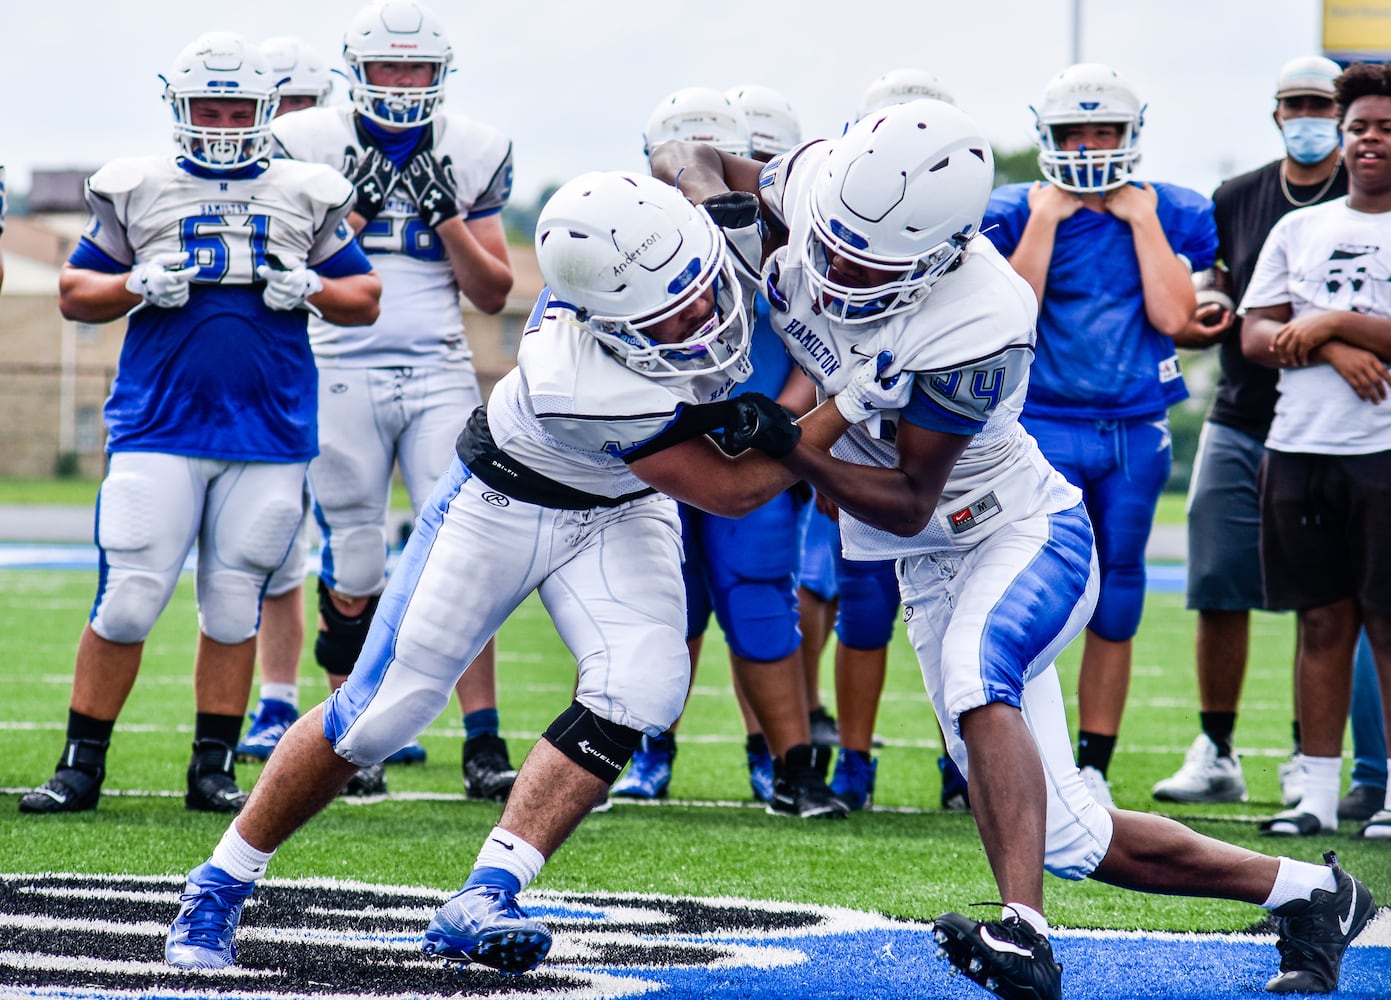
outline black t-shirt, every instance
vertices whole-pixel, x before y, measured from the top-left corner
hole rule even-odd
[[[1277,221],[1295,208],[1282,190],[1280,178],[1281,159],[1222,183],[1213,196],[1219,243],[1218,255],[1230,271],[1238,305],[1246,290],[1265,239]],[[1263,442],[1268,432],[1276,400],[1278,371],[1245,360],[1241,348],[1241,322],[1239,318],[1220,344],[1220,379],[1208,421],[1232,427]],[[1339,163],[1332,183],[1312,205],[1348,195],[1347,173]],[[1290,195],[1301,203],[1313,199],[1324,185],[1289,185]]]

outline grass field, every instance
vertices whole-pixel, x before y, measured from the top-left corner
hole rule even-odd
[[[750,805],[737,715],[720,644],[709,641],[683,725],[672,802],[655,807],[620,803],[609,813],[592,816],[543,871],[538,887],[582,891],[647,891],[844,905],[894,916],[922,918],[996,896],[970,817],[936,811],[939,784],[933,721],[907,644],[897,636],[878,731],[883,740],[876,810],[833,825],[771,817]],[[191,654],[196,621],[187,577],[149,640],[142,675],[116,729],[106,787],[109,793],[96,813],[40,818],[19,815],[15,793],[48,777],[61,747],[73,654],[95,580],[86,572],[9,570],[0,574],[0,743],[0,869],[13,872],[180,874],[204,858],[226,825],[223,818],[185,812],[181,800],[192,725]],[[425,766],[390,771],[391,800],[372,804],[335,803],[281,850],[271,873],[281,877],[324,875],[451,890],[464,876],[499,807],[462,801],[458,759],[462,732],[452,708],[422,737],[431,757]],[[1192,619],[1176,594],[1151,595],[1137,648],[1131,700],[1112,777],[1119,805],[1154,810],[1148,788],[1175,768],[1196,729],[1191,661]],[[1291,623],[1287,616],[1256,615],[1251,673],[1238,731],[1253,801],[1243,805],[1169,808],[1200,831],[1260,849],[1273,846],[1257,837],[1252,818],[1278,809],[1277,765],[1288,751]],[[574,668],[538,602],[531,601],[507,624],[499,639],[502,724],[516,760],[569,699]],[[1065,927],[1234,930],[1253,924],[1260,913],[1243,905],[1137,895],[1093,883],[1047,882],[1051,918]],[[1276,846],[1284,853],[1314,861],[1329,846],[1383,899],[1391,898],[1391,849],[1355,840],[1349,832]],[[311,705],[325,693],[317,668],[307,667],[301,702]],[[1075,649],[1063,661],[1065,690],[1075,683]],[[258,768],[242,766],[242,784],[249,787]]]

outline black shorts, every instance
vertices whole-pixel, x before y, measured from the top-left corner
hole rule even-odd
[[[1354,597],[1366,610],[1382,616],[1391,615],[1391,498],[1391,451],[1359,455],[1323,455],[1281,452],[1267,449],[1261,472],[1261,567],[1267,607],[1273,610],[1307,610]]]

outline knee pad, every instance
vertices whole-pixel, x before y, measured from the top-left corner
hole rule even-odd
[[[1097,605],[1088,627],[1100,637],[1108,641],[1121,642],[1133,638],[1137,632],[1142,617],[1144,593],[1144,572],[1142,567],[1132,568],[1126,567],[1112,570],[1106,574],[1103,580]]]
[[[113,643],[128,644],[145,641],[172,594],[165,581],[159,574],[124,570],[117,572],[113,571],[105,579],[90,617],[90,625],[99,636]]]
[[[315,642],[315,657],[318,664],[331,674],[349,676],[364,644],[380,598],[376,595],[370,597],[366,607],[360,615],[353,617],[346,616],[336,608],[331,599],[329,588],[321,578],[318,582],[319,611],[323,622]]]
[[[869,562],[839,559],[838,563],[839,599],[835,629],[839,641],[849,648],[861,650],[877,649],[890,644],[900,601],[894,562],[890,560]]]
[[[588,709],[575,702],[551,724],[542,737],[568,758],[590,773],[612,785],[631,758],[643,736],[641,732],[601,718]]]
[[[260,614],[261,592],[265,579],[243,571],[221,570],[209,574],[200,581],[198,611],[201,632],[214,641],[226,645],[235,645],[253,637],[256,633]]]
[[[791,576],[775,580],[746,580],[735,583],[720,598],[720,619],[730,648],[742,658],[757,662],[770,662],[782,659],[796,650],[800,643],[796,597]]]
[[[337,530],[322,527],[324,531],[321,576],[331,588],[344,593],[358,595],[372,593],[381,589],[386,573],[387,541],[384,526],[380,524],[353,527]]]

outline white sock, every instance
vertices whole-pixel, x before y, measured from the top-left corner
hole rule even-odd
[[[276,700],[288,703],[297,708],[298,702],[298,694],[297,683],[265,683],[261,684],[259,697],[263,700]]]
[[[1016,902],[1005,904],[1001,915],[1006,918],[1012,915],[1016,915],[1022,920],[1027,923],[1040,935],[1046,938],[1049,932],[1049,924],[1042,913],[1025,904]]]
[[[487,867],[501,869],[510,873],[518,879],[521,889],[525,889],[537,875],[546,861],[540,851],[517,835],[496,825],[488,836],[477,857],[475,868]]]
[[[1283,856],[1278,859],[1279,867],[1270,895],[1261,907],[1272,910],[1292,900],[1309,900],[1314,889],[1323,889],[1330,892],[1336,892],[1337,886],[1331,867],[1293,860]]]
[[[227,829],[211,856],[211,863],[240,881],[251,882],[257,881],[265,875],[268,864],[276,851],[265,852],[258,850],[245,841],[238,831],[234,820]]]
[[[1305,784],[1303,796],[1297,807],[1300,811],[1310,813],[1317,817],[1325,830],[1332,830],[1337,828],[1337,806],[1342,767],[1341,757],[1315,757],[1306,755],[1304,761]]]

